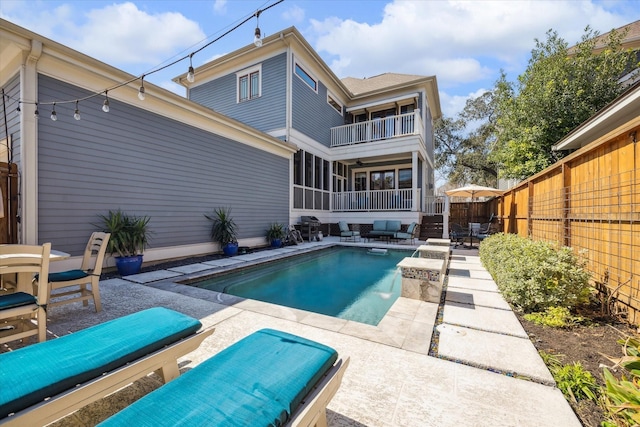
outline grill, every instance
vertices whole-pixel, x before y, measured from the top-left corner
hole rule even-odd
[[[315,216],[301,216],[300,223],[299,222],[301,234],[303,238],[309,241],[318,240],[318,236],[319,230],[321,223]]]

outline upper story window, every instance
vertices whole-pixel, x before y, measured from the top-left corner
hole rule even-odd
[[[261,96],[261,65],[253,67],[236,73],[237,79],[237,102],[241,102],[257,98]]]
[[[295,74],[300,78],[310,87],[315,91],[317,92],[317,81],[308,73],[297,63],[295,65]]]
[[[341,116],[342,114],[342,106],[337,100],[336,102],[336,98],[329,94],[327,94],[327,100],[328,104],[332,106]]]

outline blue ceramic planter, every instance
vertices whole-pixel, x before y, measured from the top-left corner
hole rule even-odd
[[[115,257],[115,261],[118,272],[121,276],[125,276],[140,273],[143,260],[143,255],[135,255],[137,256],[123,257]]]
[[[233,256],[237,255],[238,251],[238,243],[227,243],[223,248],[223,252],[225,256]]]

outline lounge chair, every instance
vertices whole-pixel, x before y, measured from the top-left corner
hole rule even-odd
[[[198,320],[166,308],[157,307],[126,316],[48,341],[0,354],[0,425],[15,426],[36,426],[48,424],[155,371],[167,382],[179,376],[177,359],[197,348],[204,339],[213,333],[213,327],[198,332],[202,325]]]
[[[339,225],[341,241],[349,241],[349,240],[354,242],[357,240],[355,239],[360,240],[360,232],[358,231],[351,231],[346,221],[339,221],[338,225]]]
[[[340,360],[335,350],[322,344],[289,333],[268,329],[262,329],[244,338],[182,375],[177,379],[159,388],[103,422],[100,427],[132,425],[139,427],[147,426],[202,425],[221,426],[225,425],[252,426],[327,426],[326,406],[337,391],[349,359]]]

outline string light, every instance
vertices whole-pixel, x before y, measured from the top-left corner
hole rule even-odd
[[[81,116],[79,111],[78,102],[80,101],[76,100],[76,105],[74,115],[74,119],[78,121],[81,120]]]
[[[187,81],[191,83],[193,83],[195,80],[194,69],[192,65],[192,61],[193,53],[189,55],[190,67],[189,65],[187,76]]]
[[[109,105],[108,94],[108,90],[106,90],[105,93],[105,99],[103,103],[102,110],[103,112],[108,113],[110,109]]]
[[[104,112],[109,112],[109,102],[107,94],[109,90],[113,90],[125,86],[129,85],[137,80],[141,80],[141,85],[138,92],[138,98],[144,101],[145,95],[144,80],[145,76],[161,71],[182,61],[189,57],[190,64],[186,79],[191,83],[195,81],[195,70],[193,69],[192,60],[193,55],[199,52],[245,24],[255,16],[257,19],[257,25],[254,34],[254,44],[258,47],[262,46],[262,41],[261,32],[259,26],[259,17],[261,13],[283,2],[285,0],[278,0],[270,5],[257,11],[219,36],[207,43],[188,55],[182,57],[170,63],[150,71],[138,77],[134,77],[102,91],[93,93],[85,97],[75,100],[61,100],[45,102],[40,102],[41,105],[53,105],[52,111],[50,117],[52,121],[57,121],[57,114],[55,110],[55,104],[60,103],[65,104],[75,102],[74,120],[80,120],[79,101],[83,101],[100,95],[104,93],[105,97],[102,108]],[[14,98],[5,94],[8,99],[14,99],[17,103],[16,112],[21,113],[21,103],[34,104],[36,107],[34,113],[35,117],[39,118],[38,106],[38,102],[27,102],[23,100]]]
[[[142,75],[141,78],[141,85],[138,92],[138,96],[139,100],[143,101],[145,99],[145,95],[144,80],[145,75]]]
[[[34,117],[35,119],[39,119],[38,103],[36,101],[35,106]]]
[[[253,42],[256,47],[261,47],[262,45],[261,32],[259,26],[259,18],[261,11],[259,10],[255,13],[256,19],[256,27],[254,35],[254,40]]]

